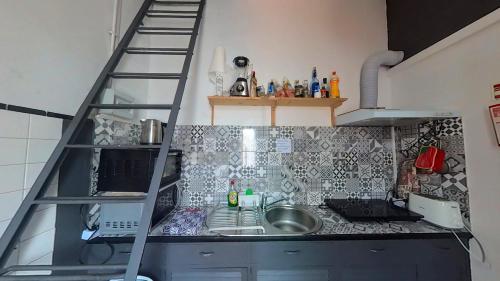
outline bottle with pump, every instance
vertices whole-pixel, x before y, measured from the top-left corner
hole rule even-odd
[[[237,207],[238,205],[238,193],[235,187],[236,182],[233,178],[231,181],[230,179],[230,189],[227,197],[228,199],[228,206],[231,207]]]
[[[340,94],[339,85],[340,80],[335,70],[333,73],[332,71],[332,76],[330,82],[330,97],[335,98],[340,98]]]
[[[317,77],[317,68],[315,67],[314,66],[312,74],[311,89],[310,93],[312,97],[317,98],[321,98],[320,87],[320,83]]]

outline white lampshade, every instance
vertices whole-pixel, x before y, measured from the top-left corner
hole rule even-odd
[[[212,62],[209,69],[209,79],[213,82],[215,82],[216,75],[217,73],[221,73],[221,74],[225,72],[226,57],[226,53],[224,48],[222,47],[217,47],[214,51]]]

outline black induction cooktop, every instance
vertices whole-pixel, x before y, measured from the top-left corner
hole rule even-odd
[[[330,208],[348,220],[353,221],[371,221],[375,220],[390,221],[417,221],[424,217],[420,215],[403,208],[398,207],[384,200],[376,199],[365,200],[361,199],[325,199],[325,204]]]

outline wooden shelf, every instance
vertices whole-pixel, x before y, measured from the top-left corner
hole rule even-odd
[[[303,107],[326,107],[331,108],[331,125],[335,127],[335,121],[336,117],[335,113],[335,109],[343,104],[348,99],[344,98],[323,98],[319,99],[315,98],[279,98],[259,97],[255,98],[247,97],[238,97],[216,96],[209,96],[208,99],[212,110],[211,121],[212,125],[214,125],[215,106],[267,106],[271,107],[271,126],[276,126],[276,107],[282,106]]]

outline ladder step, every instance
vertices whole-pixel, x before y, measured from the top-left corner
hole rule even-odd
[[[165,18],[182,19],[194,19],[198,16],[194,15],[175,15],[157,14],[152,13],[154,14],[147,13],[146,16],[152,18]]]
[[[140,27],[139,27],[135,30],[144,31],[152,31],[150,30],[157,31],[192,31],[193,29],[194,28],[184,27],[173,27],[175,28],[169,27],[150,27],[142,26]]]
[[[91,104],[88,106],[92,108],[103,109],[161,109],[170,110],[174,107],[173,106],[172,104]]]
[[[178,5],[179,6],[195,5],[199,5],[202,3],[199,1],[163,1],[155,0],[157,1],[153,1],[153,4],[159,5],[174,6]]]
[[[180,32],[162,31],[137,31],[138,34],[147,35],[183,35],[188,36],[186,35],[191,35],[194,33],[190,32]]]
[[[135,54],[156,55],[184,55],[184,56],[188,54],[188,50],[186,49],[180,50],[182,51],[176,50],[171,50],[167,48],[126,48],[124,49],[127,54]]]
[[[71,149],[98,149],[96,148],[105,149],[121,149],[125,150],[144,149],[157,149],[161,148],[161,145],[93,145],[77,144],[73,144],[71,145],[67,145],[64,147]]]
[[[163,35],[192,35],[193,33],[193,28],[178,28],[158,27],[138,27],[136,30],[138,34],[142,34]]]
[[[101,271],[108,270],[123,270],[127,268],[127,264],[118,264],[114,265],[72,265],[68,266],[46,265],[16,265],[5,268],[0,271],[4,273],[8,272],[31,271],[42,271],[46,270],[65,271],[91,270],[103,270]]]
[[[87,197],[46,197],[34,200],[34,203],[38,205],[47,204],[70,205],[93,204],[107,203],[108,204],[133,203],[144,203],[146,196],[89,196]]]
[[[110,72],[109,74],[112,78],[119,79],[180,79],[181,75],[181,73],[139,73],[119,72]]]
[[[123,280],[124,276],[124,272],[120,274],[99,274],[77,275],[63,275],[59,276],[53,275],[20,275],[4,276],[0,276],[0,281],[100,281],[119,280]]]
[[[81,265],[67,266],[45,265],[21,265],[11,266],[1,270],[1,274],[20,272],[41,271],[118,271],[121,273],[107,274],[99,274],[77,275],[72,276],[68,275],[59,276],[55,275],[8,275],[0,276],[0,280],[5,281],[24,281],[31,280],[29,281],[42,280],[62,280],[75,281],[98,280],[109,280],[117,278],[122,278],[124,272],[127,268],[127,265],[122,265],[118,264],[116,265]]]
[[[178,10],[157,10],[151,9],[153,10],[148,10],[148,14],[196,14],[199,12],[197,11]]]

